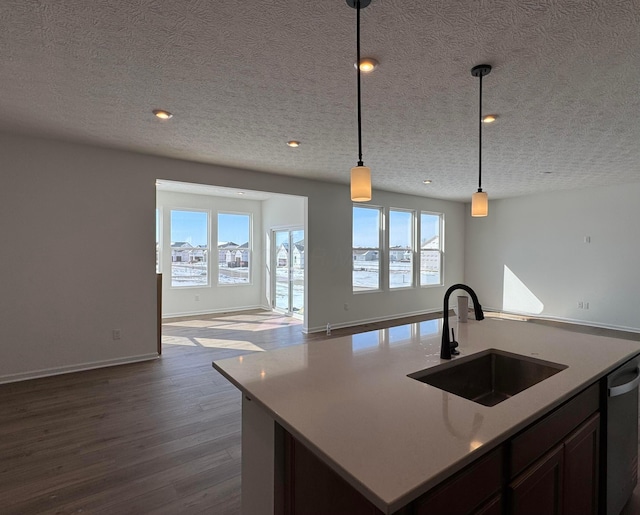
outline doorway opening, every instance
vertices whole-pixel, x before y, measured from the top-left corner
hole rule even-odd
[[[275,290],[272,234],[274,230],[286,229],[295,233],[292,244],[297,248],[292,254],[293,282],[290,295],[291,303],[280,314],[296,314],[296,324],[306,328],[305,300],[304,237],[306,231],[307,201],[306,197],[277,193],[235,189],[219,186],[179,182],[166,179],[156,179],[156,271],[159,275],[158,284],[158,303],[159,335],[162,321],[260,310],[273,311],[275,303]],[[199,224],[180,223],[178,215],[198,218]],[[159,343],[158,352],[162,351]]]

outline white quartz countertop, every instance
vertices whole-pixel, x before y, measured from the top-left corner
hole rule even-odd
[[[458,323],[453,317],[449,325],[455,329],[461,355],[451,361],[491,348],[566,365],[566,369],[493,407],[486,407],[410,378],[406,375],[447,361],[439,359],[442,320],[434,320],[248,355],[214,362],[214,366],[253,401],[257,402],[278,422],[385,513],[392,513],[490,450],[529,424],[640,352],[640,342],[582,334],[532,323],[489,318],[481,322]]]

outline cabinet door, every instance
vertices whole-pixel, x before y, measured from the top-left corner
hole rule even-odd
[[[596,515],[598,510],[598,479],[599,457],[599,438],[600,418],[599,414],[595,414],[571,435],[565,440],[564,469],[564,515]]]
[[[554,449],[515,479],[508,487],[510,511],[511,515],[560,515],[562,508],[562,477],[564,446],[561,444]]]
[[[537,462],[543,456],[561,442],[593,414],[598,411],[599,403],[599,385],[596,383],[580,393],[550,414],[533,424],[511,440],[511,458],[510,462],[511,478],[515,478]]]

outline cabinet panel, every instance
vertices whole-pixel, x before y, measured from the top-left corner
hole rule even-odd
[[[560,445],[523,473],[508,486],[510,513],[514,515],[560,515],[562,508],[562,475],[564,446]]]
[[[501,510],[491,512],[490,505],[496,499],[493,499],[483,506],[487,499],[501,490],[502,472],[503,448],[498,448],[451,479],[447,480],[433,491],[426,494],[414,502],[414,515],[423,515],[443,514],[452,515],[466,515],[473,513],[499,514]]]
[[[599,387],[597,383],[590,387],[563,405],[555,411],[513,439],[511,445],[512,452],[511,465],[511,477],[515,477],[555,445],[562,441],[567,435],[591,415],[599,409]]]
[[[475,511],[474,515],[502,515],[502,495],[498,495],[491,500],[476,512]]]
[[[283,492],[283,510],[285,515],[382,515],[382,512],[316,456],[288,433],[285,433],[284,451],[285,455],[285,481]]]
[[[596,515],[598,511],[598,480],[599,458],[600,417],[597,413],[592,417],[565,441],[564,460],[564,515]]]

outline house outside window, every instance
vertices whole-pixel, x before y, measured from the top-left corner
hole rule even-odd
[[[415,234],[414,233],[414,211],[391,209],[389,211],[389,243],[388,262],[389,284],[389,289],[413,287],[414,283],[414,268],[413,263]]]
[[[420,225],[420,286],[442,285],[443,281],[443,239],[444,219],[442,214],[437,213],[421,212]]]
[[[382,227],[382,208],[370,206],[365,207],[359,206],[353,206],[352,247],[352,287],[354,292],[363,292],[380,290],[380,270]]]
[[[251,280],[250,274],[251,268],[251,214],[218,213],[218,285],[231,285],[250,284]]]
[[[187,287],[208,286],[209,282],[208,260],[209,246],[209,213],[204,211],[182,210],[171,210],[170,216],[171,224],[170,230],[171,238],[171,287]]]

